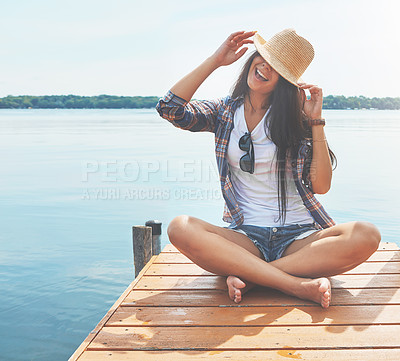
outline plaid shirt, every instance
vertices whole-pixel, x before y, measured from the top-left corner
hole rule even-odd
[[[227,147],[233,126],[233,120],[235,111],[243,102],[243,98],[234,99],[230,96],[213,101],[187,101],[168,91],[166,95],[160,99],[156,107],[160,116],[172,123],[176,127],[194,132],[206,131],[215,133],[215,145],[216,159],[220,177],[221,190],[225,201],[223,219],[226,222],[230,222],[232,226],[238,226],[243,224],[244,218],[242,213],[238,205],[233,187],[230,178],[230,172],[227,160]],[[291,163],[295,185],[307,209],[319,228],[327,228],[336,225],[315,197],[309,180],[304,167],[305,163],[309,163],[312,156],[312,142],[304,138],[299,148],[297,159]]]

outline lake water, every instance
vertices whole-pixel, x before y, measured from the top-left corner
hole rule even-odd
[[[169,221],[178,214],[189,214],[218,225],[226,225],[222,220],[223,205],[213,150],[213,134],[182,131],[161,119],[154,110],[0,110],[0,205],[0,336],[3,360],[66,360],[79,345],[134,278],[131,233],[131,225],[143,225],[148,219],[157,219],[163,222],[162,248],[167,242],[166,229]],[[400,111],[353,110],[345,111],[324,111],[327,121],[326,132],[328,140],[338,159],[338,167],[334,172],[332,188],[328,194],[318,197],[337,223],[357,220],[371,221],[379,227],[384,240],[400,244],[399,177]]]

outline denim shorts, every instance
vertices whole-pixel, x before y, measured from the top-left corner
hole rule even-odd
[[[296,240],[304,238],[319,230],[314,222],[308,224],[296,224],[279,227],[264,227],[252,225],[242,225],[234,228],[224,227],[236,231],[245,235],[253,242],[263,255],[266,262],[271,262],[280,258],[290,244]]]

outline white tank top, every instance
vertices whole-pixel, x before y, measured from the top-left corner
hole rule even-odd
[[[248,130],[244,115],[244,105],[240,105],[234,115],[234,126],[231,133],[227,151],[228,162],[231,174],[231,181],[235,192],[239,207],[242,211],[244,216],[244,224],[249,225],[254,225],[266,227],[287,225],[292,224],[300,224],[313,223],[314,221],[305,206],[298,192],[294,182],[292,172],[289,164],[286,172],[287,190],[287,208],[285,225],[281,220],[278,221],[279,216],[278,195],[278,184],[274,158],[276,147],[274,143],[267,137],[264,124],[269,112],[269,108],[264,116],[251,133],[251,138],[254,146],[255,162],[254,173],[252,174],[245,172],[240,169],[239,162],[240,158],[247,153],[239,149],[239,140]]]

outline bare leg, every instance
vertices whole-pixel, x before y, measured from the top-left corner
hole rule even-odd
[[[303,239],[293,242],[285,251],[282,258],[272,262],[270,264],[290,274],[301,277],[319,277],[323,276],[327,277],[343,273],[354,268],[369,258],[378,248],[381,237],[377,228],[372,224],[365,222],[351,222],[334,226],[330,228],[319,231]]]
[[[292,243],[285,251],[282,258],[272,262],[269,264],[290,274],[300,277],[308,277],[312,278],[325,276],[326,277],[333,276],[345,272],[354,268],[369,258],[371,254],[375,252],[380,242],[380,234],[376,227],[370,223],[360,222],[351,222],[332,227],[328,229],[319,231],[310,236]],[[228,284],[233,291],[236,300],[240,301],[243,294],[255,285],[246,281],[244,287],[241,279],[235,276],[228,277]]]
[[[172,220],[168,228],[168,234],[171,241],[178,249],[199,266],[213,273],[227,276],[235,274],[242,279],[250,281],[256,284],[277,289],[285,293],[320,303],[322,307],[328,307],[330,299],[330,283],[326,278],[312,279],[295,277],[269,264],[254,254],[228,239],[232,234],[237,232],[213,225],[194,217],[180,216]]]

